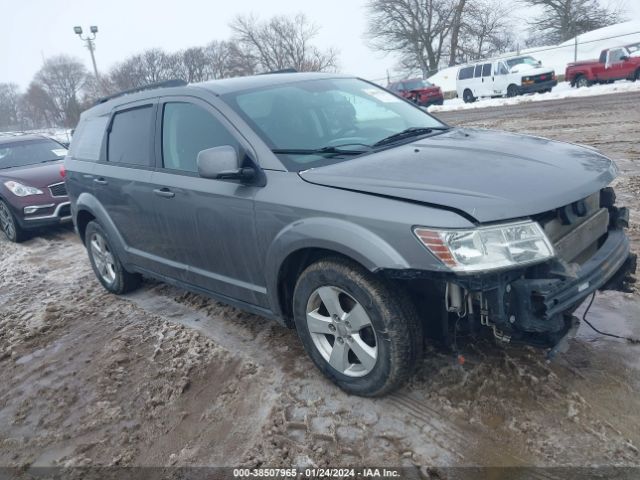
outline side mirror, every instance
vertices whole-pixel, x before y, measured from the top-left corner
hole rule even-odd
[[[241,160],[236,149],[228,145],[216,147],[200,151],[197,157],[198,174],[203,178],[216,179],[237,179],[247,181],[252,180],[256,173],[254,168],[241,168]]]

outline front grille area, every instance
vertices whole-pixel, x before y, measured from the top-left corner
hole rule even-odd
[[[600,206],[600,191],[589,197],[541,215],[538,219],[561,259],[569,263],[575,263],[582,264],[594,255],[600,246],[600,240],[606,235],[609,224],[609,210]]]
[[[48,187],[52,196],[55,197],[60,197],[67,196],[67,192],[65,182],[55,184],[51,185]]]
[[[58,213],[59,218],[63,218],[71,216],[71,212],[70,205],[63,205],[65,206],[61,207]]]

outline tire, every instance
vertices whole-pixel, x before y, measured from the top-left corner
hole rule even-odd
[[[640,81],[640,68],[636,70],[635,73],[634,77],[634,81]]]
[[[582,75],[578,75],[575,80],[575,84],[576,88],[580,88],[587,87],[591,86],[591,82],[588,80],[586,76]]]
[[[466,103],[472,103],[476,101],[476,99],[473,95],[470,89],[465,89],[463,93],[463,101]]]
[[[27,238],[26,232],[22,229],[7,203],[3,200],[0,200],[0,229],[4,234],[8,240],[15,243],[19,243],[23,241]]]
[[[508,86],[507,91],[507,97],[515,97],[519,94],[518,87],[514,84],[512,84]]]
[[[331,380],[346,392],[357,395],[371,397],[384,395],[398,388],[409,378],[422,354],[423,342],[422,327],[414,306],[406,293],[385,282],[356,263],[342,258],[328,258],[312,264],[299,276],[294,292],[293,305],[294,319],[298,334],[305,349],[317,367]]]
[[[106,233],[99,223],[92,221],[87,226],[85,232],[85,243],[92,268],[96,276],[105,289],[110,292],[116,294],[123,294],[135,290],[141,284],[141,276],[126,271],[123,267],[116,253],[113,249]]]

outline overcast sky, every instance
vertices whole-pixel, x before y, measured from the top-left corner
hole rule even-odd
[[[99,27],[96,55],[99,70],[106,71],[116,62],[147,48],[160,47],[170,52],[192,46],[204,45],[214,39],[226,39],[231,34],[227,24],[238,13],[255,13],[264,19],[276,14],[294,14],[302,11],[322,28],[315,42],[320,47],[336,47],[340,52],[339,58],[341,71],[372,79],[381,79],[395,63],[393,58],[374,53],[367,46],[363,37],[366,25],[364,6],[367,0],[175,0],[170,2],[162,0],[0,0],[1,21],[0,26],[0,82],[14,82],[25,88],[42,63],[42,58],[64,53],[79,57],[90,69],[90,56],[84,45],[73,32],[73,25],[82,25],[86,32],[91,24]],[[640,0],[632,0],[626,3],[631,17],[640,20]]]

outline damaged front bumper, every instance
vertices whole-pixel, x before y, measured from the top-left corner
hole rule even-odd
[[[457,306],[451,301],[447,302],[449,311],[462,310],[465,314],[478,316],[481,324],[492,327],[498,339],[542,346],[552,346],[561,340],[574,325],[573,312],[587,297],[597,290],[608,290],[629,291],[629,284],[635,281],[633,275],[636,270],[636,255],[631,253],[628,239],[622,229],[609,230],[606,239],[595,254],[580,266],[566,263],[556,259],[522,272],[510,272],[489,278],[457,279],[452,283],[463,291],[467,301]]]

